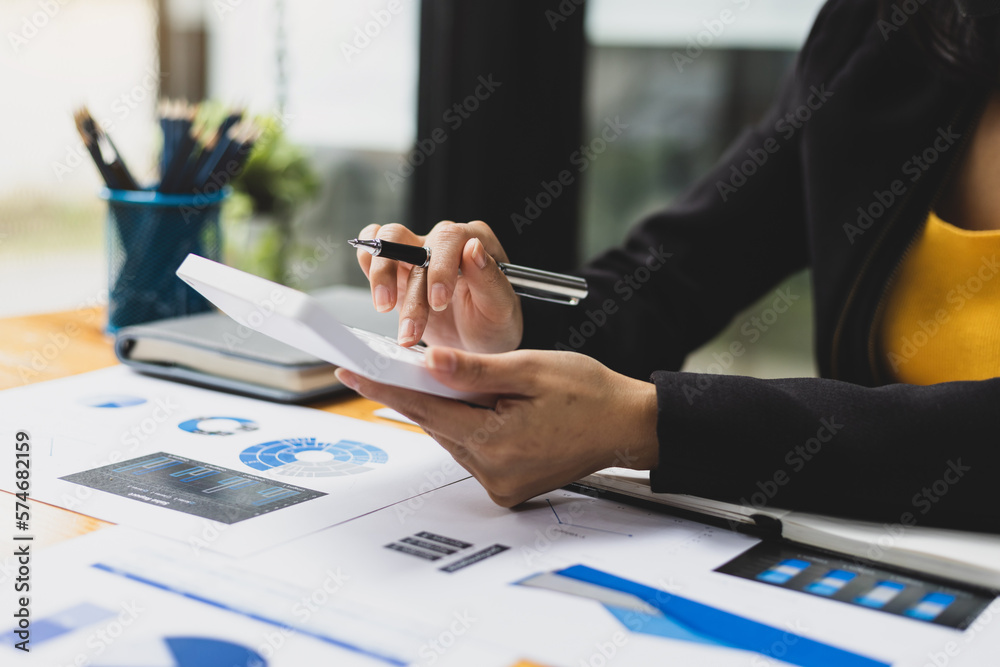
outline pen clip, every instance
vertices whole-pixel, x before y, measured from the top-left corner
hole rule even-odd
[[[510,264],[500,263],[499,267],[513,287],[515,293],[529,298],[566,305],[578,305],[588,294],[588,286],[586,280],[580,277],[561,274]]]
[[[535,300],[566,305],[574,306],[579,304],[580,299],[576,297],[568,297],[545,292],[534,291],[529,288],[521,287],[514,287],[514,291],[517,295]]]

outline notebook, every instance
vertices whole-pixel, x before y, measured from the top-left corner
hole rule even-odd
[[[212,313],[167,319],[121,329],[116,336],[115,351],[121,362],[146,374],[275,401],[300,403],[333,394],[344,389],[334,375],[335,366],[317,357],[238,324],[224,313]],[[396,313],[378,313],[373,309],[369,289],[338,286],[315,291],[312,295],[343,322],[390,337],[395,337],[397,322]]]

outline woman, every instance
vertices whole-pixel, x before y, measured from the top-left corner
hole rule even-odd
[[[1000,506],[992,494],[1000,463],[1000,278],[1000,193],[1000,95],[997,91],[997,2],[831,0],[822,10],[774,106],[757,127],[737,140],[713,171],[670,208],[640,223],[622,247],[609,251],[582,269],[592,293],[577,309],[519,302],[495,264],[508,259],[486,223],[440,223],[424,238],[395,225],[367,227],[360,235],[434,247],[433,262],[425,271],[359,254],[379,311],[400,307],[400,343],[427,342],[429,372],[450,387],[498,395],[495,413],[374,383],[341,370],[343,382],[415,419],[482,483],[495,501],[508,507],[611,464],[650,470],[654,490],[910,525],[915,524],[997,532],[1000,528]],[[813,279],[816,339],[821,378],[772,380],[676,372],[687,354],[718,332],[731,318],[792,273],[808,265]]]

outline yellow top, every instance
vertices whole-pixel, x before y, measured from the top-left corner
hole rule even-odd
[[[880,332],[881,353],[884,366],[898,382],[921,385],[960,380],[979,380],[1000,376],[1000,265],[1000,231],[970,231],[955,227],[931,213],[925,226],[904,258],[897,277],[890,286]]]

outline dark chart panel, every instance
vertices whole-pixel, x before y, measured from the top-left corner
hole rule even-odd
[[[271,480],[183,457],[160,452],[66,476],[60,479],[137,501],[178,511],[226,524],[233,524],[326,495],[320,492]]]
[[[993,600],[995,596],[988,590],[956,584],[951,585],[872,566],[828,553],[788,543],[764,541],[718,568],[718,572],[907,618],[962,630],[966,629]]]

